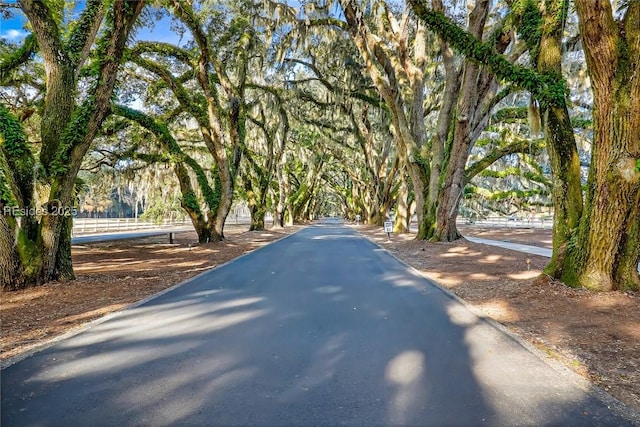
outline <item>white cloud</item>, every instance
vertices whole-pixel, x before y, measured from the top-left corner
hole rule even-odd
[[[18,40],[23,38],[26,37],[28,33],[24,31],[14,29],[10,29],[0,37],[10,40]]]

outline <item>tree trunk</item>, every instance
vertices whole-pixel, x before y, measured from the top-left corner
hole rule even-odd
[[[285,225],[285,207],[287,191],[284,178],[285,171],[283,165],[279,164],[276,170],[278,178],[278,201],[276,209],[276,214],[274,218],[275,225],[280,228],[283,228]]]
[[[617,288],[621,290],[636,290],[640,289],[640,275],[638,271],[638,266],[640,263],[640,209],[632,209],[632,215],[628,220],[626,226],[626,232],[623,236],[621,247],[618,258],[618,266],[614,274],[614,281],[617,285]],[[636,191],[636,199],[631,206],[640,206],[640,191]]]
[[[70,48],[65,47],[59,29],[49,5],[44,2],[29,0],[20,0],[19,4],[27,17],[37,38],[45,69],[46,93],[42,109],[40,160],[51,188],[45,208],[48,212],[41,218],[37,233],[33,233],[33,223],[27,220],[25,229],[14,226],[11,236],[17,243],[11,253],[18,253],[19,266],[14,272],[15,277],[2,277],[2,283],[13,282],[31,286],[59,279],[73,279],[71,259],[71,218],[67,216],[72,208],[71,200],[76,178],[83,158],[108,112],[109,100],[115,85],[117,72],[128,36],[138,15],[144,6],[144,2],[116,2],[112,4],[112,27],[104,33],[105,37],[99,51],[98,83],[90,88],[86,98],[80,106],[76,104],[77,83],[76,76],[90,47],[94,45],[98,28],[103,18],[102,13],[95,13],[101,6],[95,2],[89,2],[81,17],[94,20],[89,26],[80,28],[74,33],[76,44]],[[33,181],[33,170],[24,175]]]
[[[544,123],[547,151],[549,155],[553,180],[553,189],[552,193],[554,212],[552,235],[553,248],[551,261],[545,268],[545,274],[558,279],[563,275],[564,260],[569,241],[572,236],[577,230],[583,211],[583,206],[580,161],[568,112],[566,107],[551,107],[544,112]]]
[[[594,94],[593,114],[594,128],[594,138],[591,167],[588,181],[584,215],[581,219],[576,244],[569,247],[562,278],[565,283],[583,286],[592,290],[638,289],[638,272],[632,267],[638,263],[640,180],[640,169],[637,164],[640,157],[640,90],[640,77],[637,72],[640,66],[640,2],[630,2],[620,25],[615,21],[610,3],[606,1],[576,0],[580,31]]]
[[[409,228],[410,215],[409,210],[409,189],[404,175],[401,180],[397,198],[396,213],[394,228],[394,233],[409,233]]]
[[[73,222],[73,217],[69,215],[61,219],[62,223],[62,228],[56,262],[56,269],[59,280],[74,280],[75,276],[72,265],[71,249],[71,245]]]
[[[265,211],[264,207],[255,206],[250,207],[251,217],[251,223],[249,231],[265,231],[265,223],[264,219],[265,215]]]
[[[294,210],[293,205],[289,203],[287,206],[287,211],[286,226],[293,226],[294,224],[295,213]]]
[[[570,238],[576,232],[583,210],[580,162],[570,117],[566,105],[547,105],[542,103],[541,108],[547,151],[549,156],[553,181],[552,199],[554,204],[553,249],[551,261],[545,269],[545,274],[558,279],[562,276],[563,263]],[[568,0],[554,0],[546,2],[540,13],[542,27],[537,57],[532,58],[539,72],[544,74],[556,76],[558,80],[562,80],[562,39],[568,8]]]
[[[432,227],[431,217],[425,215],[426,199],[425,195],[428,189],[427,177],[423,168],[420,164],[410,163],[407,168],[412,184],[414,195],[414,200],[416,207],[416,211],[418,226],[418,231],[415,239],[422,240],[428,238],[429,231]]]
[[[474,129],[482,120],[479,113],[480,101],[479,90],[481,79],[480,69],[478,65],[467,60],[464,65],[463,79],[458,97],[457,113],[453,133],[453,139],[448,160],[444,169],[443,186],[438,189],[438,199],[436,211],[436,222],[427,235],[429,239],[436,241],[453,241],[462,237],[458,231],[456,222],[460,200],[463,194],[465,185],[465,169],[471,148],[475,141]],[[477,38],[481,40],[488,14],[490,1],[486,0],[478,0],[469,16],[469,32]],[[453,80],[455,74],[451,78],[451,86],[455,88],[457,86]],[[444,123],[438,132],[444,134]],[[450,74],[455,72],[451,65]],[[454,115],[450,113],[446,115],[451,117]],[[449,91],[448,95],[454,95]]]
[[[16,250],[16,242],[14,228],[8,223],[14,219],[4,215],[0,215],[0,251],[3,255],[0,258],[0,286],[4,289],[8,289],[12,290],[24,288],[27,283],[25,275],[20,270],[21,266],[19,256]]]
[[[182,205],[183,209],[185,209],[197,234],[198,238],[198,243],[207,243],[212,240],[211,231],[208,221],[206,221],[203,215],[193,210],[183,202]]]

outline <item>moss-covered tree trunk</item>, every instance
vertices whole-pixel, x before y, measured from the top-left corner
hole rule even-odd
[[[157,156],[150,156],[152,161],[162,160],[171,163],[180,187],[181,197],[181,206],[188,215],[197,234],[199,243],[207,243],[215,239],[212,233],[214,229],[209,219],[214,218],[220,201],[217,180],[214,184],[216,189],[212,188],[202,167],[191,157],[184,153],[182,149],[170,132],[166,124],[158,121],[148,115],[134,109],[114,104],[111,109],[114,114],[135,122],[155,135],[164,154]],[[206,215],[201,208],[201,204],[192,185],[192,180],[187,167],[191,169],[195,176],[201,193],[208,208]],[[131,153],[134,158],[140,157],[139,153]]]
[[[610,1],[576,0],[580,32],[594,95],[593,115],[594,127],[594,141],[592,151],[592,162],[588,179],[584,214],[581,220],[575,244],[571,245],[564,263],[562,280],[569,284],[582,286],[596,290],[627,289],[638,289],[640,281],[637,270],[640,242],[639,210],[640,174],[640,78],[640,1],[629,2],[624,16],[619,23],[615,21]]]
[[[478,102],[477,86],[479,66],[468,61],[465,65],[464,80],[458,110],[455,121],[453,142],[444,172],[444,178],[442,186],[439,190],[438,204],[436,211],[436,220],[432,235],[426,235],[431,239],[437,241],[453,241],[461,237],[457,229],[456,222],[459,202],[464,189],[465,168],[470,151],[472,140],[471,142],[472,125]]]
[[[397,197],[396,198],[396,213],[394,225],[394,233],[408,233],[409,231],[411,215],[410,216],[409,195],[409,187],[407,182],[405,173],[401,173],[400,184]]]
[[[480,100],[481,75],[479,65],[468,60],[464,66],[462,82],[459,93],[448,92],[447,95],[456,97],[458,101],[455,118],[449,112],[448,117],[455,120],[453,128],[453,139],[446,164],[443,171],[443,175],[438,177],[438,182],[442,182],[442,186],[437,189],[438,193],[435,224],[431,227],[426,237],[436,241],[453,241],[462,237],[457,229],[456,221],[458,213],[458,208],[465,186],[465,168],[474,139],[474,129],[482,119],[480,115]],[[469,17],[469,33],[481,40],[488,14],[490,2],[486,0],[477,1]],[[440,134],[438,139],[443,138]],[[434,207],[430,206],[431,212]]]
[[[449,44],[443,40],[440,40],[440,52],[442,56],[445,73],[445,85],[442,103],[438,116],[436,130],[431,143],[431,152],[430,171],[428,194],[425,204],[423,216],[423,223],[419,235],[424,239],[433,237],[437,222],[436,217],[438,205],[438,200],[441,195],[440,189],[442,176],[445,169],[445,146],[449,136],[449,131],[455,115],[457,101],[461,83],[461,76],[463,68],[456,66],[453,52]],[[434,1],[434,10],[443,11],[442,1]]]
[[[281,161],[276,167],[276,172],[278,183],[278,191],[277,195],[278,199],[273,220],[274,220],[274,226],[278,228],[283,228],[285,225],[285,208],[287,192],[286,174],[285,170],[286,158],[283,153],[283,157]]]
[[[8,222],[12,220],[8,216],[0,215],[0,252],[2,255],[0,258],[0,287],[10,289],[18,289],[23,288],[27,284],[25,275],[20,272],[21,265],[15,242],[15,230]]]
[[[554,205],[553,244],[552,258],[545,270],[545,274],[555,278],[561,277],[569,241],[577,229],[583,210],[580,161],[568,109],[565,102],[554,104],[540,101],[540,107],[547,150],[549,156],[553,181],[552,197]],[[532,62],[540,73],[555,77],[558,81],[562,81],[562,39],[568,12],[569,0],[546,0],[544,4],[529,0],[521,13],[519,30],[529,48]],[[538,106],[533,103],[530,108],[535,112]]]
[[[75,181],[83,158],[109,110],[109,102],[116,80],[117,72],[128,36],[138,15],[144,6],[144,1],[113,2],[105,13],[108,4],[97,1],[87,2],[74,27],[65,34],[60,28],[61,23],[56,20],[64,5],[31,0],[19,0],[19,5],[27,17],[37,39],[45,70],[46,92],[42,108],[40,163],[50,187],[35,235],[32,220],[22,221],[28,226],[24,229],[16,223],[12,228],[14,247],[20,264],[13,277],[2,277],[2,283],[16,283],[28,286],[59,279],[73,279],[73,272],[71,262],[71,219]],[[86,90],[87,95],[81,105],[76,102],[78,75],[94,45],[97,64],[93,82]],[[24,208],[42,208],[25,202],[24,191],[29,187],[34,189],[33,171],[12,177],[14,184],[9,187]],[[3,153],[9,165],[25,152],[8,149],[3,143]],[[104,18],[107,24],[97,44],[96,37]],[[16,185],[24,176],[30,181]]]

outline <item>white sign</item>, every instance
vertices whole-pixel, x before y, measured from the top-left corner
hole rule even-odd
[[[393,222],[391,221],[385,221],[384,224],[384,229],[386,233],[390,233],[393,232]]]

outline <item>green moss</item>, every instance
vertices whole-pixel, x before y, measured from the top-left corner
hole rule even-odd
[[[36,38],[33,34],[29,34],[25,39],[22,45],[17,49],[13,50],[7,55],[3,57],[0,57],[0,84],[5,82],[11,71],[15,69],[32,58],[33,54],[37,51],[38,47]]]
[[[27,137],[19,121],[4,105],[0,103],[0,135],[1,149],[0,164],[1,168],[0,175],[0,201],[8,205],[14,205],[30,203],[33,189],[33,173],[35,165],[35,160],[28,143]],[[17,190],[19,194],[12,193]]]
[[[221,189],[216,187],[212,189],[208,178],[203,168],[191,157],[184,153],[178,143],[174,139],[166,125],[143,113],[134,109],[118,105],[114,105],[112,109],[114,113],[137,123],[154,134],[159,140],[168,153],[169,158],[172,163],[181,162],[187,165],[194,172],[199,187],[203,195],[205,201],[211,210],[215,210],[219,204],[221,196]],[[214,176],[217,172],[218,171],[214,171]],[[195,206],[191,204],[188,206]]]
[[[511,107],[503,108],[499,110],[493,114],[492,119],[495,122],[503,122],[509,120],[527,119],[528,115],[528,107],[524,106],[525,107]]]
[[[537,1],[529,0],[519,0],[514,3],[512,10],[513,14],[517,15],[517,27],[518,33],[525,42],[530,54],[532,64],[536,64],[540,53],[540,43],[542,35],[542,15],[538,6]]]
[[[470,60],[486,66],[495,74],[497,78],[511,82],[519,87],[532,93],[535,99],[539,100],[543,108],[549,105],[565,106],[565,95],[568,91],[566,82],[553,73],[543,73],[521,66],[510,63],[506,58],[495,51],[492,45],[484,43],[459,27],[443,14],[429,9],[421,2],[410,0],[415,13],[421,18],[430,29],[436,32]]]
[[[51,163],[50,172],[53,175],[62,175],[68,171],[70,166],[70,156],[73,148],[83,143],[87,132],[87,126],[95,110],[95,100],[91,95],[83,104],[74,110],[70,123],[66,128],[57,151]]]

